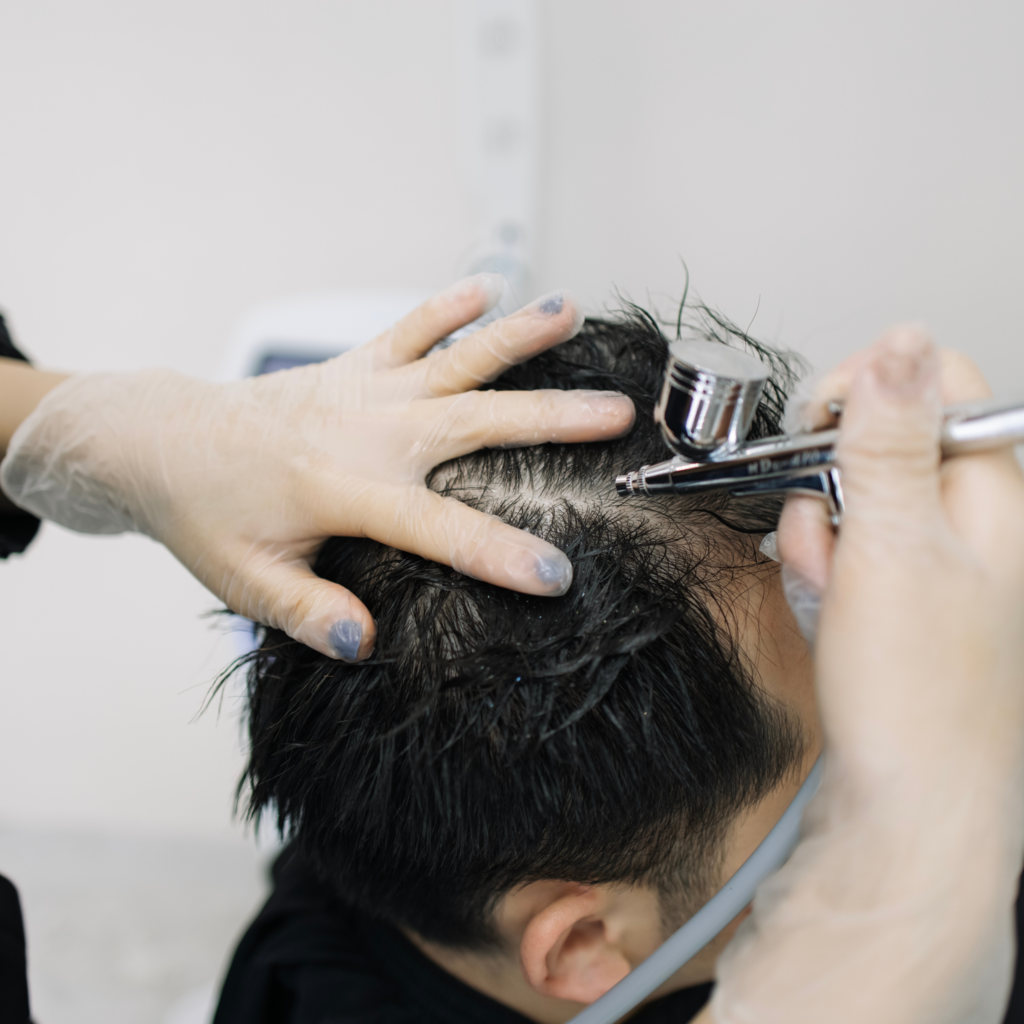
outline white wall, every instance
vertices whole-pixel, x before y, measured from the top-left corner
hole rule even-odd
[[[599,306],[615,288],[669,308],[683,287],[679,256],[688,260],[697,293],[744,323],[758,311],[755,329],[827,363],[897,319],[926,320],[941,341],[973,352],[1003,390],[1024,389],[1018,298],[1024,271],[1022,6],[1010,3],[798,2],[639,0],[542,0],[544,133],[536,289],[566,284]],[[0,7],[0,301],[23,345],[43,364],[80,370],[164,364],[195,374],[216,375],[233,320],[255,302],[299,291],[368,286],[440,286],[460,272],[476,238],[459,159],[457,3],[428,0],[131,3],[40,0]],[[198,616],[216,603],[147,540],[78,538],[49,527],[28,555],[0,568],[0,820],[189,832],[226,833],[238,757],[232,717],[192,719],[230,648]]]
[[[828,362],[896,320],[925,320],[942,343],[970,351],[1005,389],[1015,379],[1024,392],[1024,331],[1018,313],[1024,269],[1024,67],[1019,51],[1024,9],[1019,3],[882,0],[835,2],[614,2],[548,4],[549,158],[543,273],[546,280],[564,280],[598,298],[615,283],[640,299],[647,291],[679,295],[678,253],[688,261],[699,293],[741,321],[752,316],[760,298],[756,329]]]

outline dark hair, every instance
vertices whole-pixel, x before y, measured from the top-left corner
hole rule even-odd
[[[729,630],[729,584],[745,573],[774,571],[756,552],[757,536],[774,528],[780,506],[774,501],[617,499],[612,475],[668,456],[651,418],[668,344],[654,318],[633,306],[617,319],[588,319],[577,338],[508,371],[493,385],[496,389],[585,388],[623,391],[637,403],[637,426],[615,442],[482,451],[436,468],[430,486],[549,539],[566,551],[574,567],[574,584],[562,598],[531,597],[497,588],[368,540],[335,538],[323,546],[315,571],[360,595],[379,624],[375,656],[358,666],[330,660],[271,628],[251,660],[248,683],[251,752],[244,779],[250,817],[268,810],[347,903],[436,942],[473,948],[495,940],[490,912],[499,896],[520,884],[539,879],[645,882],[686,903],[688,891],[706,888],[723,831],[737,810],[756,801],[792,771],[802,749],[798,727],[758,686]],[[707,338],[754,349],[774,370],[752,432],[756,437],[776,433],[793,370],[786,358],[754,342],[714,311],[697,308],[687,328]]]

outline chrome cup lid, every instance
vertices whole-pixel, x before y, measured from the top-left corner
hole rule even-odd
[[[696,462],[705,462],[728,457],[745,441],[770,370],[758,358],[723,344],[701,340],[679,340],[671,343],[662,391],[655,412],[655,417],[670,448],[679,455]]]

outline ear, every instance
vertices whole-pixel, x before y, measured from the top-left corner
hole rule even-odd
[[[618,944],[618,930],[609,919],[608,893],[601,888],[573,884],[563,894],[534,913],[524,931],[520,946],[520,960],[525,978],[534,990],[545,996],[590,1004],[629,973],[631,964]]]

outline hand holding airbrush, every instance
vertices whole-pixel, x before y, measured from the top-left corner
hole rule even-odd
[[[654,412],[668,446],[677,454],[671,459],[618,476],[615,482],[620,496],[694,493],[720,489],[739,497],[775,493],[812,495],[825,501],[835,526],[841,522],[844,506],[840,468],[836,463],[837,429],[818,430],[746,442],[747,437],[769,370],[757,357],[712,342],[679,340],[671,344],[661,396]],[[946,407],[941,439],[943,457],[991,449],[1024,440],[1024,399],[988,399]]]

